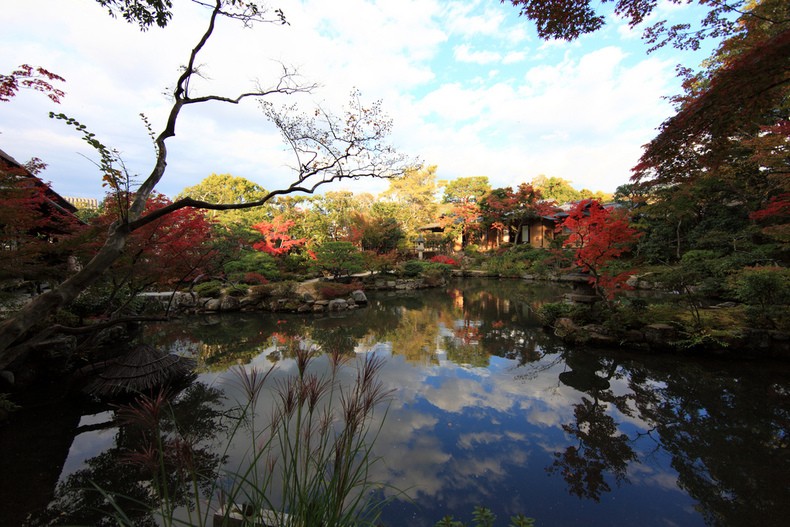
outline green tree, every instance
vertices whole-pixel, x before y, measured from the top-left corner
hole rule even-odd
[[[558,177],[548,177],[544,175],[540,175],[532,179],[532,186],[540,191],[544,199],[555,200],[558,204],[562,204],[582,199],[581,193],[574,188],[569,181]]]
[[[438,190],[436,179],[437,165],[415,167],[405,170],[402,176],[398,178],[390,179],[388,189],[379,195],[380,203],[376,206],[388,209],[388,214],[397,219],[406,237],[411,238],[416,236],[419,228],[436,221],[438,216],[438,207],[436,195]]]
[[[315,251],[315,255],[316,259],[315,264],[320,270],[327,272],[334,278],[346,276],[363,271],[364,267],[364,256],[351,242],[343,241],[330,241],[319,246]]]

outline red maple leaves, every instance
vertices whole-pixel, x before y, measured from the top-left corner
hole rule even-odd
[[[303,246],[307,243],[307,238],[292,238],[288,231],[296,224],[293,220],[283,220],[281,216],[277,216],[270,222],[261,222],[251,227],[256,230],[263,236],[263,240],[253,244],[253,248],[275,256],[286,254],[295,249]]]
[[[606,208],[596,200],[582,200],[571,209],[567,218],[557,226],[557,232],[565,232],[568,236],[564,241],[562,246],[572,248],[574,263],[584,271],[590,273],[590,282],[600,295],[612,298],[617,288],[625,288],[625,281],[631,273],[611,266],[620,256],[629,251],[633,244],[642,234],[631,226],[626,212],[618,209]]]

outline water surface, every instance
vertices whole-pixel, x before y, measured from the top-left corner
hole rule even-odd
[[[177,419],[201,439],[204,466],[215,467],[224,454],[226,466],[235,466],[247,447],[239,441],[226,451],[222,414],[240,395],[239,383],[229,369],[238,364],[266,369],[275,364],[272,382],[297,368],[283,343],[294,335],[318,349],[335,349],[355,358],[370,354],[387,357],[379,379],[393,393],[374,448],[381,461],[373,466],[372,478],[388,484],[380,496],[394,499],[382,512],[383,525],[432,526],[447,513],[468,522],[475,504],[492,508],[502,526],[510,516],[519,513],[536,518],[538,526],[782,525],[790,515],[788,432],[790,425],[790,376],[785,365],[636,355],[621,351],[568,349],[541,329],[533,311],[542,303],[559,297],[559,289],[517,281],[463,280],[440,289],[403,294],[371,293],[369,307],[334,317],[268,315],[255,313],[206,317],[149,327],[143,338],[147,342],[201,357],[201,374],[175,403]],[[77,424],[64,432],[70,445],[54,489],[54,498],[45,514],[30,505],[35,525],[49,522],[94,524],[102,515],[89,509],[102,506],[78,491],[92,481],[135,497],[145,492],[142,476],[118,461],[120,453],[134,443],[136,437],[115,420],[112,406],[81,409]],[[259,407],[271,408],[271,391],[264,390]],[[318,359],[315,368],[326,367],[326,359]],[[152,521],[142,514],[139,524]]]

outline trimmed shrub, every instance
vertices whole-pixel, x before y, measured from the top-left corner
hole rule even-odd
[[[219,298],[221,295],[223,286],[222,282],[216,280],[212,280],[198,284],[194,286],[193,291],[201,297],[206,298]]]

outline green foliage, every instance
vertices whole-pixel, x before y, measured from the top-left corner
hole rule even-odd
[[[410,260],[401,265],[401,273],[406,277],[416,277],[422,274],[428,263],[423,261],[417,260]]]
[[[753,323],[773,327],[777,326],[780,319],[787,318],[788,305],[790,301],[790,269],[774,266],[772,267],[748,267],[741,270],[731,281],[736,298],[749,306],[747,313]]]
[[[259,251],[244,251],[238,258],[224,264],[224,270],[232,280],[241,280],[244,274],[251,272],[260,274],[269,280],[277,280],[280,276],[280,272],[277,266],[277,261],[272,255]]]
[[[347,276],[364,270],[364,255],[350,242],[341,241],[339,242],[327,242],[318,247],[315,252],[316,258],[315,265],[321,270],[327,272],[334,277]]]
[[[570,316],[572,309],[572,305],[564,302],[555,302],[553,303],[546,303],[540,306],[537,312],[537,315],[539,319],[544,326],[553,326],[557,319]]]
[[[193,291],[203,298],[218,298],[221,296],[223,288],[223,282],[216,280],[212,280],[197,284],[193,289]]]

